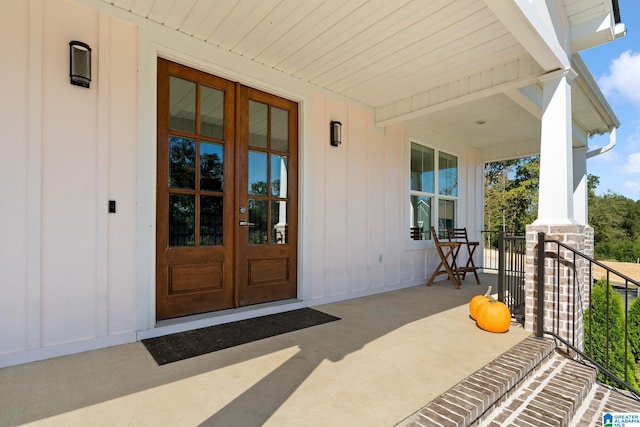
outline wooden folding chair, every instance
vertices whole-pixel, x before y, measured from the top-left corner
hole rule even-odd
[[[474,263],[473,256],[476,250],[479,246],[479,242],[470,242],[468,238],[467,229],[465,228],[449,228],[447,231],[447,237],[450,242],[459,242],[461,245],[456,250],[454,256],[457,264],[458,260],[458,257],[461,246],[466,246],[468,258],[465,266],[456,268],[462,273],[462,279],[466,278],[466,274],[473,271],[477,284],[481,284],[477,272],[477,268]]]
[[[460,280],[458,276],[462,273],[457,269],[455,256],[461,246],[461,242],[445,241],[440,241],[434,227],[431,227],[431,234],[440,258],[440,263],[434,271],[427,283],[427,286],[431,286],[434,280],[438,275],[447,274],[449,280],[453,283],[455,288],[460,289]]]

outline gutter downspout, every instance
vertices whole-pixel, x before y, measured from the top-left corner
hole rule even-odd
[[[593,157],[604,153],[612,149],[616,143],[616,129],[621,125],[614,112],[579,54],[572,55],[572,66],[580,77],[575,81],[583,90],[596,110],[602,120],[609,130],[609,143],[604,147],[592,150],[586,153],[586,158]],[[605,133],[597,130],[592,133]]]
[[[616,129],[614,126],[609,133],[609,142],[606,146],[595,149],[590,151],[586,153],[586,159],[593,157],[603,154],[613,149],[616,144]]]

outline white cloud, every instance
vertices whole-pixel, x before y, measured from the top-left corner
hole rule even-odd
[[[599,80],[599,84],[606,96],[615,96],[627,100],[640,107],[640,53],[635,53],[629,50],[622,53],[619,57],[614,59],[609,65],[609,73],[602,76]]]
[[[640,181],[625,181],[623,185],[626,194],[625,197],[629,198],[632,200],[640,200]]]
[[[640,121],[636,120],[630,124],[631,130],[631,134],[627,138],[626,142],[628,147],[633,148],[640,148]]]
[[[622,169],[624,173],[631,174],[640,174],[640,152],[635,153],[631,153],[628,157]]]

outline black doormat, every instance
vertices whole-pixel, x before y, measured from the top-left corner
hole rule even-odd
[[[239,321],[153,338],[141,340],[158,365],[163,365],[231,347],[290,332],[338,320],[340,318],[309,308],[305,308],[296,310]]]

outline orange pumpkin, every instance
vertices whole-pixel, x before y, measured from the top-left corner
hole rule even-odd
[[[470,316],[473,320],[477,320],[478,310],[479,306],[489,301],[492,287],[489,285],[487,292],[483,295],[477,295],[472,298],[469,303],[469,308]]]
[[[481,305],[478,310],[477,323],[479,327],[487,331],[497,333],[502,333],[508,331],[511,323],[511,315],[509,309],[505,304],[490,297],[490,300],[486,303]]]

